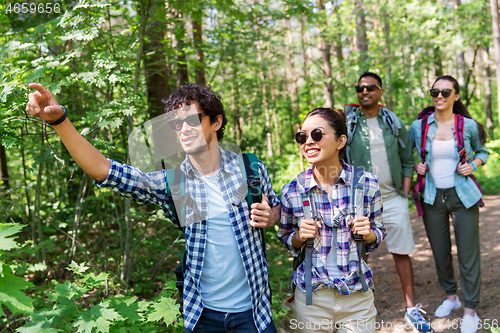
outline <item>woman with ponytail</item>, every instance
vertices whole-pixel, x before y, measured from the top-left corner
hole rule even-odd
[[[452,218],[458,255],[461,283],[461,291],[464,302],[464,314],[461,326],[461,333],[472,333],[477,331],[480,321],[475,309],[479,302],[480,280],[479,208],[482,194],[472,175],[478,167],[485,164],[490,153],[485,146],[486,134],[484,127],[473,119],[460,99],[460,89],[457,80],[450,76],[441,76],[436,79],[430,92],[434,106],[423,110],[418,120],[414,121],[410,129],[409,134],[414,147],[416,147],[422,161],[415,165],[418,176],[425,177],[421,201],[423,212],[423,220],[434,257],[439,281],[446,294],[446,299],[437,309],[435,313],[436,317],[446,317],[454,310],[463,306],[457,295],[457,282],[454,276],[451,251],[449,216]],[[462,140],[463,149],[457,149]],[[420,147],[424,141],[424,147]]]
[[[296,285],[294,309],[296,320],[293,326],[300,332],[334,332],[337,328],[339,332],[374,333],[376,312],[373,295],[372,272],[358,251],[362,244],[368,253],[375,250],[387,234],[382,222],[382,199],[377,179],[374,175],[347,164],[339,157],[344,152],[347,139],[347,130],[345,113],[341,110],[337,111],[327,108],[318,108],[307,114],[300,130],[295,137],[302,154],[312,166],[282,188],[282,213],[278,236],[296,258],[305,253],[305,259],[299,264],[292,277],[292,282]],[[350,185],[361,185],[362,190],[355,190],[356,196]],[[355,202],[357,214],[349,215]],[[306,243],[311,243],[309,256]],[[313,218],[308,218],[308,212],[312,213]],[[307,265],[308,258],[312,261]]]

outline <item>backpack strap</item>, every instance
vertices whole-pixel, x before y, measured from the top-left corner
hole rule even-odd
[[[184,232],[184,229],[181,225],[181,221],[185,221],[185,206],[180,203],[182,197],[185,197],[185,178],[183,172],[178,168],[166,170],[167,182],[166,190],[167,194],[173,200],[168,200],[168,204],[172,212],[172,216],[174,219],[173,223],[179,230]],[[175,204],[175,202],[179,202],[180,204],[181,220],[179,218]]]
[[[243,161],[246,174],[248,189],[247,196],[246,198],[250,207],[253,203],[260,203],[262,200],[262,194],[260,177],[259,173],[258,160],[255,154],[247,153],[242,154]]]
[[[314,243],[314,239],[307,239],[303,247],[304,257],[305,282],[306,296],[306,306],[312,305],[312,250]],[[312,195],[305,193],[305,178],[306,172],[304,171],[299,174],[297,178],[299,193],[300,193],[303,206],[304,216],[305,219],[312,219],[315,207]]]
[[[351,193],[350,194],[351,210],[350,214],[352,219],[358,216],[363,216],[364,203],[365,181],[366,176],[365,171],[352,165]],[[368,292],[368,287],[362,269],[363,260],[366,261],[366,250],[363,237],[357,234],[353,236],[357,246],[358,260],[358,277],[361,281],[362,287],[363,292]]]
[[[347,137],[346,150],[346,155],[348,164],[351,164],[350,151],[350,147],[354,137],[354,135],[356,131],[358,121],[358,117],[356,113],[357,108],[358,110],[358,105],[354,104],[350,104],[345,107],[344,111],[346,115],[347,129],[348,133]]]
[[[185,234],[185,225],[183,228],[180,222],[185,220],[185,205],[181,203],[180,197],[181,198],[185,196],[185,180],[184,173],[178,168],[166,170],[167,180],[166,190],[167,194],[172,200],[167,200],[172,212],[172,216],[175,220],[173,223],[177,228]],[[184,276],[186,268],[186,259],[187,255],[186,250],[184,250],[181,261],[177,265],[174,271],[176,278],[176,287],[179,293],[179,301],[180,305],[179,310],[183,314],[183,298]],[[174,202],[178,202],[181,213],[181,220],[179,220],[176,207]]]
[[[464,118],[463,116],[458,114],[454,114],[454,122],[455,132],[457,143],[457,150],[459,154],[460,161],[461,163],[465,163],[469,162],[469,159],[466,152],[463,135],[464,133]]]
[[[401,129],[401,126],[397,120],[397,118],[395,114],[391,111],[384,107],[381,108],[382,112],[382,117],[384,122],[386,126],[392,133],[397,140],[399,144],[398,145],[398,151],[400,146],[403,148],[406,148],[406,146],[401,138],[399,133]]]
[[[426,144],[427,136],[429,128],[428,119],[428,115],[424,115],[421,119],[421,129],[420,146],[419,153],[422,163],[425,163],[427,151],[426,153]],[[413,189],[412,193],[413,197],[417,210],[419,216],[423,216],[423,210],[422,205],[419,198],[419,192],[423,193],[425,185],[425,174],[424,176],[417,174],[417,181],[416,185]]]

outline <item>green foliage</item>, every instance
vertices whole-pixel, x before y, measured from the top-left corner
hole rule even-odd
[[[484,190],[486,195],[492,195],[500,193],[500,175],[497,170],[500,170],[500,140],[495,140],[487,143],[486,145],[490,151],[490,155],[486,164],[480,167],[475,174],[475,176],[482,189]]]
[[[133,327],[139,332],[160,332],[167,327],[175,328],[182,324],[182,318],[180,317],[179,306],[171,296],[175,288],[175,282],[167,284],[165,292],[149,301],[138,301],[138,297],[133,297],[117,295],[111,295],[106,298],[99,296],[108,278],[108,274],[102,273],[97,275],[91,272],[86,273],[90,268],[83,263],[79,264],[72,262],[67,269],[74,273],[77,279],[76,283],[68,280],[61,284],[56,281],[53,290],[48,292],[48,301],[28,317],[29,321],[22,327],[17,329],[17,332],[39,332],[36,330],[44,330],[48,332],[68,332],[73,331],[72,327],[76,328],[78,332],[84,333],[99,332],[103,333],[121,331],[121,328]]]
[[[1,307],[3,305],[7,306],[12,313],[32,313],[34,309],[32,304],[33,300],[26,296],[24,289],[35,286],[31,283],[26,281],[22,278],[11,274],[10,267],[0,261],[0,316],[5,315]]]
[[[238,143],[244,152],[255,152],[267,166],[277,193],[301,171],[301,157],[292,136],[306,112],[325,104],[324,89],[327,80],[333,83],[334,107],[341,108],[348,103],[357,102],[353,87],[363,68],[356,45],[357,25],[353,1],[326,1],[326,10],[318,10],[314,1],[304,0],[268,1],[194,0],[162,2],[152,1],[147,9],[144,2],[84,1],[54,20],[26,30],[14,32],[10,29],[8,17],[0,10],[0,142],[5,147],[10,185],[9,189],[0,186],[0,215],[4,224],[0,224],[0,260],[3,277],[18,287],[3,290],[11,301],[0,310],[5,311],[4,322],[12,324],[23,314],[30,314],[30,321],[19,332],[93,331],[142,332],[172,330],[182,331],[182,320],[176,313],[171,273],[185,246],[179,232],[171,227],[160,209],[132,204],[130,211],[121,197],[109,191],[96,189],[73,161],[52,128],[25,113],[30,81],[42,83],[68,108],[70,120],[80,133],[106,156],[126,163],[128,132],[150,118],[150,93],[159,87],[150,86],[148,79],[157,74],[167,79],[169,91],[177,87],[182,65],[187,67],[190,82],[195,82],[195,66],[203,66],[207,82],[222,98],[228,120],[224,140]],[[396,0],[382,2],[364,1],[369,47],[368,68],[380,74],[384,82],[384,104],[392,98],[394,111],[409,126],[420,109],[432,103],[427,92],[440,68],[446,74],[465,77],[461,95],[470,102],[469,110],[475,119],[486,125],[486,81],[485,64],[491,61],[492,36],[488,3],[484,1],[468,1],[457,7],[437,1]],[[286,303],[291,266],[286,250],[276,237],[276,230],[267,230],[268,257],[273,295],[273,316],[278,326],[285,329],[291,313]],[[488,144],[492,152],[488,163],[477,171],[477,177],[487,194],[500,193],[498,140]],[[203,16],[203,61],[196,54],[189,23],[195,14]],[[332,78],[326,79],[320,49],[321,37],[326,37],[331,47]],[[144,71],[145,53],[164,54],[166,61],[160,70]],[[146,47],[157,35],[157,26],[166,27],[166,33],[152,51]],[[127,245],[130,249],[130,275],[124,274],[124,258]],[[498,116],[494,111],[492,139],[499,138]],[[155,14],[145,18],[142,13],[160,13],[159,6],[167,8],[159,25]],[[456,54],[462,50],[465,55],[465,64],[459,71]],[[496,85],[492,82],[492,109],[496,110]]]

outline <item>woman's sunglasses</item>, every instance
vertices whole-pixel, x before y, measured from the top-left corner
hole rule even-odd
[[[453,91],[453,89],[445,89],[441,90],[437,89],[430,89],[430,95],[434,98],[438,97],[440,92],[442,96],[442,97],[446,98],[450,96]]]
[[[194,127],[199,126],[201,123],[202,117],[207,115],[200,113],[196,113],[198,114],[193,114],[188,116],[184,118],[180,118],[169,120],[168,123],[172,129],[176,131],[180,131],[182,128],[184,122],[186,122],[189,126]]]
[[[364,90],[365,89],[369,92],[375,91],[377,89],[381,89],[381,87],[376,84],[371,84],[367,85],[359,85],[355,86],[356,92],[358,93],[362,93]]]
[[[295,138],[296,142],[300,144],[304,144],[307,140],[308,136],[306,132],[301,131],[296,133]],[[313,129],[310,134],[312,139],[317,142],[321,140],[323,136],[323,132],[319,129]]]

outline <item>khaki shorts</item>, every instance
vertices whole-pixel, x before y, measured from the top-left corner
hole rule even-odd
[[[290,328],[302,333],[330,333],[334,332],[345,333],[375,333],[376,321],[377,312],[374,305],[373,291],[370,289],[365,293],[361,292],[344,296],[333,290],[326,288],[321,289],[313,292],[312,299],[312,305],[305,306],[305,293],[297,288],[295,292],[294,310],[295,318],[290,321]]]
[[[383,201],[383,223],[387,230],[387,235],[385,239],[388,249],[390,253],[406,255],[410,254],[414,251],[415,247],[411,225],[408,204],[408,198],[398,195],[394,196],[396,197]]]

